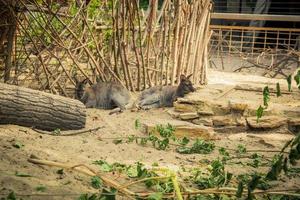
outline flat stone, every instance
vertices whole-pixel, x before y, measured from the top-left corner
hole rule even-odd
[[[300,132],[300,118],[291,118],[289,119],[288,120],[288,129],[295,134],[299,134]]]
[[[257,121],[257,117],[250,117],[246,118],[247,123],[250,128],[255,129],[264,129],[262,130],[273,129],[278,128],[286,124],[287,124],[287,119],[283,117],[277,116],[263,116],[263,117],[259,119],[258,124]]]
[[[179,114],[179,118],[182,120],[188,120],[195,119],[199,117],[197,112],[189,112],[187,113],[181,113]]]
[[[195,105],[191,104],[184,103],[174,102],[174,107],[175,111],[180,112],[195,112],[197,110]]]
[[[192,120],[192,123],[199,125],[209,126],[212,127],[213,125],[212,119],[208,118],[200,118]]]
[[[202,125],[197,125],[187,122],[179,120],[165,120],[161,121],[157,120],[158,121],[146,121],[142,122],[141,131],[146,134],[150,134],[151,133],[156,135],[160,135],[159,134],[156,129],[157,124],[162,124],[164,125],[169,124],[176,128],[175,129],[174,135],[177,137],[183,137],[200,138],[208,140],[214,139],[218,138],[215,135],[214,131],[211,127],[207,127]]]
[[[300,115],[300,107],[298,106],[299,107],[289,108],[291,109],[286,109],[283,111],[285,116],[286,116],[290,118],[298,118]]]
[[[222,127],[215,127],[214,130],[215,132],[220,133],[239,133],[247,131],[248,127],[246,126],[224,126]]]
[[[212,120],[213,122],[213,126],[219,127],[222,126],[236,126],[237,124],[234,119],[231,115],[227,115],[225,116],[214,116]]]
[[[179,118],[180,113],[175,111],[174,109],[170,109],[166,112],[173,118]]]
[[[214,115],[214,112],[210,109],[206,109],[208,110],[201,110],[197,111],[199,115],[204,116],[210,116]]]

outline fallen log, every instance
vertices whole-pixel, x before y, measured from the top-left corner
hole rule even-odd
[[[0,83],[0,124],[13,124],[30,127],[50,131],[57,129],[64,130],[74,130],[84,128],[86,121],[86,108],[80,101],[64,97],[22,87]]]

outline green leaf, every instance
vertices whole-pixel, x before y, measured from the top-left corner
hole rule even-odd
[[[283,168],[283,155],[280,155],[276,162],[272,165],[271,170],[267,173],[266,178],[268,180],[277,180],[278,177],[280,173]]]
[[[115,139],[114,138],[113,143],[117,145],[118,144],[122,143],[122,139]]]
[[[281,150],[281,153],[283,153],[288,146],[292,143],[293,139],[292,139],[288,141],[287,141]]]
[[[55,130],[51,132],[55,135],[60,135],[61,134],[61,130],[59,129],[55,129]]]
[[[101,160],[97,160],[92,163],[98,165],[99,165],[101,170],[105,172],[111,172],[113,168],[112,167],[112,166],[105,161]]]
[[[236,197],[241,198],[242,196],[243,191],[244,187],[243,183],[241,180],[238,185],[238,188],[236,193]]]
[[[20,142],[16,141],[12,146],[19,149],[23,147],[25,147],[23,146],[25,145]]]
[[[294,80],[295,80],[297,85],[299,85],[300,83],[300,70],[298,70],[296,75],[294,76]]]
[[[55,172],[58,174],[63,175],[64,173],[64,169],[60,169]]]
[[[130,143],[134,141],[136,138],[134,135],[131,135],[127,137],[126,143]]]
[[[12,192],[10,192],[6,198],[6,200],[17,200],[16,196],[13,190]]]
[[[260,105],[256,112],[257,119],[257,123],[258,123],[260,118],[263,116],[264,108]]]
[[[37,190],[35,191],[44,192],[48,189],[44,186],[40,185],[39,187],[38,185],[35,189]]]
[[[230,157],[228,150],[227,152],[226,149],[224,147],[220,147],[222,148],[219,148],[219,152],[223,157],[223,161],[225,161],[229,159]]]
[[[249,200],[253,199],[253,195],[252,192],[257,186],[258,185],[261,178],[259,175],[255,174],[253,176],[252,174],[252,179],[248,184],[248,194],[247,199]]]
[[[191,148],[189,147],[183,147],[185,146],[176,148],[176,152],[180,153],[181,154],[191,154]]]
[[[278,82],[276,85],[276,95],[277,97],[281,96],[281,92],[280,85]]]
[[[138,172],[137,165],[133,166],[129,166],[126,171],[126,172],[128,176],[128,177],[133,178],[138,177]]]
[[[236,152],[240,154],[242,154],[246,153],[247,150],[245,146],[241,144],[240,143],[237,147],[237,151]]]
[[[110,189],[110,190],[103,188],[101,195],[99,198],[99,200],[116,200],[116,194],[117,190],[113,188]]]
[[[182,137],[184,138],[180,141],[180,145],[183,145],[184,146],[188,144],[190,140],[186,137]]]
[[[268,107],[268,103],[270,99],[270,94],[268,86],[265,86],[263,90],[263,102],[266,109]]]
[[[159,192],[155,193],[154,193],[148,196],[150,197],[146,198],[149,200],[162,200],[163,198],[163,193]]]
[[[25,173],[20,172],[16,172],[15,175],[15,176],[22,177],[31,177],[33,176]]]
[[[291,92],[291,89],[292,77],[293,76],[289,75],[286,80],[287,80],[288,86],[288,91]]]
[[[135,123],[135,129],[138,130],[141,126],[141,124],[138,118],[137,120],[136,118]]]
[[[175,150],[179,153],[184,154],[190,154],[194,153],[201,154],[208,154],[212,152],[214,150],[215,146],[213,142],[208,142],[201,139],[197,139],[192,146],[193,147],[184,147],[186,146],[179,147]]]
[[[102,180],[97,176],[93,176],[91,179],[91,184],[93,188],[97,189],[101,188],[103,184],[102,185]]]

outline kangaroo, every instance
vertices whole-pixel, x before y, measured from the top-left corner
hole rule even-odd
[[[174,102],[175,101],[176,101],[178,97],[183,97],[187,94],[195,91],[195,89],[192,84],[192,82],[188,79],[193,75],[186,76],[181,74],[180,78],[180,82],[178,86],[155,86],[148,89],[141,93],[138,104],[139,107],[143,109],[148,109],[162,107],[172,107]]]
[[[130,107],[129,105],[131,97],[129,91],[121,85],[117,83],[113,82],[99,82],[89,87],[85,88],[86,83],[87,84],[88,80],[86,79],[80,82],[75,78],[76,83],[75,98],[79,100],[84,103],[87,108],[115,109],[109,113],[112,114],[117,112],[121,112],[126,109]]]

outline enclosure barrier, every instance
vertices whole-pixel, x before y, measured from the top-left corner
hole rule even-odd
[[[79,1],[70,2],[66,5],[55,1],[50,4],[45,1],[12,1],[0,0],[0,9],[10,17],[10,22],[2,19],[0,24],[7,30],[14,32],[11,37],[3,38],[1,43],[5,50],[2,57],[5,67],[0,69],[0,80],[11,83],[22,85],[41,90],[45,90],[55,94],[70,96],[68,89],[70,84],[75,85],[73,76],[81,76],[90,79],[92,83],[97,80],[106,81],[116,81],[133,91],[138,91],[154,85],[175,85],[181,74],[193,74],[193,83],[198,84],[205,84],[208,53],[207,47],[211,33],[209,29],[211,5],[210,0],[165,0],[158,9],[158,0],[149,1],[148,11],[144,12],[140,9],[137,0],[132,1],[128,0],[112,1],[111,5],[104,1],[100,1],[99,5],[87,5],[83,2]],[[8,36],[3,32],[1,36]]]

